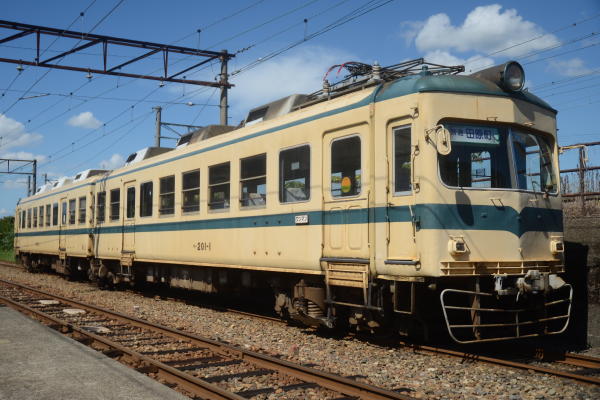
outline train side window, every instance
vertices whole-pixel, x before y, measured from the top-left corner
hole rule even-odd
[[[86,219],[86,198],[87,197],[83,196],[79,198],[78,218],[78,223],[80,224],[85,223]]]
[[[197,170],[182,173],[182,212],[195,212],[199,211],[200,207],[200,172],[201,171]]]
[[[134,218],[135,214],[135,186],[131,186],[127,188],[126,195],[126,218]]]
[[[409,192],[412,190],[411,179],[411,130],[410,126],[406,126],[393,129],[394,141],[394,191],[396,194],[404,192]]]
[[[69,223],[70,225],[75,224],[76,220],[76,199],[72,199],[70,200],[69,201]]]
[[[213,210],[218,209],[226,209],[230,207],[230,162],[225,163],[209,167],[209,209]]]
[[[52,224],[53,226],[57,226],[58,225],[59,209],[58,202],[54,202],[52,207],[53,211],[52,218]]]
[[[110,217],[111,221],[118,220],[120,217],[120,189],[118,188],[116,189],[112,189],[110,192]]]
[[[32,222],[32,212],[31,208],[27,210],[27,228],[31,228]]]
[[[106,193],[107,192],[104,191],[97,193],[96,220],[97,223],[102,223],[105,221],[106,207]]]
[[[159,215],[170,215],[174,214],[175,202],[175,175],[163,177],[159,179]]]
[[[40,228],[44,226],[44,206],[39,206],[39,223],[38,225]]]
[[[32,227],[35,228],[37,227],[38,217],[38,211],[37,207],[34,207],[33,210],[33,223]]]
[[[50,226],[51,224],[51,205],[49,204],[48,203],[45,207],[45,226]]]
[[[309,200],[310,196],[310,147],[308,144],[298,147],[281,151],[279,157],[279,199],[281,203],[294,202]]]
[[[26,211],[24,210],[22,211],[21,212],[21,217],[20,215],[21,221],[21,229],[25,229],[26,223]]]
[[[146,217],[152,215],[153,191],[153,182],[152,181],[148,182],[140,184],[140,217]]]
[[[266,206],[266,154],[262,154],[242,159],[240,161],[240,203],[241,207],[258,206]]]
[[[62,205],[61,224],[64,225],[66,225],[67,221],[67,202],[63,200]]]
[[[334,140],[331,146],[331,193],[333,197],[345,197],[358,195],[361,190],[361,141],[359,136],[352,136]]]

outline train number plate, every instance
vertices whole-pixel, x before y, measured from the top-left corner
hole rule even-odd
[[[305,225],[309,223],[309,218],[307,214],[303,214],[305,215],[296,215],[295,218],[295,224],[298,225]]]
[[[197,250],[198,251],[210,251],[211,249],[211,242],[195,242],[197,243],[193,243],[193,248]]]

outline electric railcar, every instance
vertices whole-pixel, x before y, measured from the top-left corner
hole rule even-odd
[[[564,271],[562,218],[556,133],[556,110],[523,88],[524,70],[513,61],[470,75],[461,75],[465,67],[446,67],[417,60],[386,67],[356,63],[343,64],[349,75],[333,85],[324,79],[323,89],[310,95],[293,95],[254,109],[238,127],[210,125],[183,137],[175,149],[147,148],[131,155],[124,167],[111,171],[88,171],[38,189],[35,195],[20,200],[16,208],[15,256],[30,269],[46,266],[66,274],[83,273],[100,282],[154,282],[211,293],[273,294],[276,312],[311,325],[362,330],[394,329],[404,334],[430,334],[439,327],[458,343],[494,341],[560,333],[566,329],[570,318],[572,287],[560,277]]]

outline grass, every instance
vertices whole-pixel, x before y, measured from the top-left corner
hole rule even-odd
[[[14,260],[14,254],[13,250],[1,250],[0,248],[0,260],[5,261],[13,262]]]

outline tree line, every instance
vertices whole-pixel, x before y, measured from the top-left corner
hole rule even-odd
[[[14,216],[7,216],[0,219],[0,250],[8,251],[12,251],[14,243]]]

